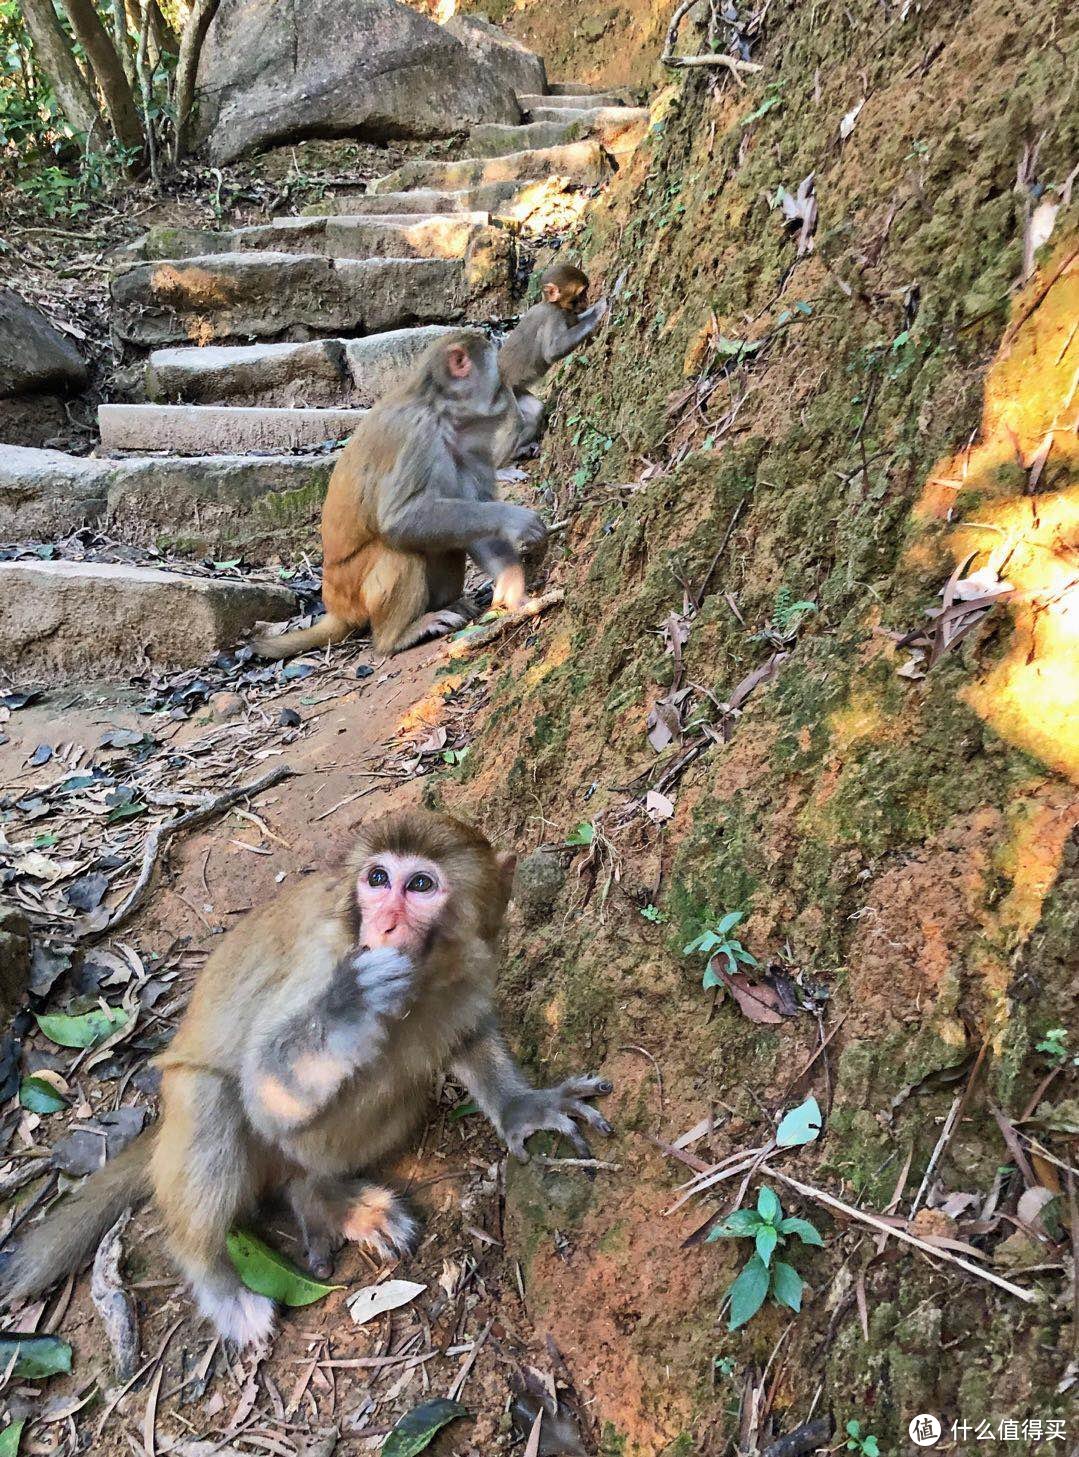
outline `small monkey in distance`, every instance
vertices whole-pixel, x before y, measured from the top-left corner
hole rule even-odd
[[[396,1193],[364,1174],[400,1147],[423,1114],[436,1074],[447,1069],[462,1081],[515,1155],[524,1161],[526,1140],[540,1128],[564,1134],[579,1154],[589,1154],[575,1119],[606,1135],[611,1126],[587,1100],[612,1090],[599,1076],[572,1077],[550,1089],[533,1089],[504,1045],[493,1006],[498,944],[515,858],[496,854],[482,834],[450,816],[410,809],[376,821],[362,833],[344,873],[312,874],[229,934],[203,967],[177,1035],[158,1061],[163,1070],[161,1119],[33,1228],[0,1274],[3,1301],[27,1299],[84,1264],[123,1209],[152,1195],[162,1218],[167,1248],[217,1332],[241,1346],[263,1343],[273,1332],[275,1303],[243,1286],[227,1254],[226,1238],[234,1223],[252,1217],[263,1195],[284,1189],[298,1218],[312,1270],[324,1276],[341,1241],[356,1241],[385,1257],[411,1249],[415,1224]]]
[[[494,605],[517,609],[526,594],[521,552],[544,545],[547,528],[533,510],[498,500],[494,454],[515,414],[512,396],[500,379],[495,348],[478,330],[458,330],[432,343],[403,384],[377,402],[360,423],[332,472],[322,514],[324,616],[306,630],[255,639],[254,650],[262,657],[279,659],[344,639],[352,629],[369,625],[378,652],[394,653],[465,625],[478,614],[474,601],[463,593],[467,555],[494,580]]]
[[[554,363],[564,358],[593,334],[609,310],[605,297],[588,307],[589,278],[581,269],[567,263],[557,263],[545,270],[540,279],[541,301],[529,308],[504,341],[499,354],[499,370],[504,381],[514,393],[522,420],[506,459],[511,457],[536,438],[543,418],[543,404],[530,390]]]

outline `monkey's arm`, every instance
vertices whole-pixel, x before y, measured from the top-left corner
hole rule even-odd
[[[533,1089],[506,1047],[492,1014],[458,1053],[452,1065],[453,1075],[460,1079],[516,1157],[524,1163],[529,1158],[524,1144],[531,1134],[542,1129],[565,1134],[580,1157],[589,1157],[591,1152],[573,1120],[578,1119],[605,1136],[612,1132],[610,1123],[584,1099],[612,1092],[612,1083],[596,1076],[578,1076],[546,1089]]]
[[[545,327],[541,335],[540,343],[545,363],[549,366],[565,357],[593,334],[607,313],[609,307],[606,298],[601,298],[589,308],[580,313],[575,324],[563,328]]]
[[[546,540],[546,528],[537,514],[529,509],[500,501],[470,500],[424,493],[409,495],[393,490],[387,492],[388,504],[379,514],[379,531],[389,545],[402,550],[421,551],[470,550],[485,538],[497,537],[526,549],[539,546]]]
[[[403,1015],[412,996],[414,968],[411,961],[399,951],[385,948],[348,956],[337,965],[329,988],[309,1009],[295,1012],[281,1020],[269,1019],[270,1029],[244,1060],[242,1076],[245,1106],[258,1131],[271,1136],[297,1130],[315,1118],[352,1074],[374,1062],[384,1047],[391,1023]]]

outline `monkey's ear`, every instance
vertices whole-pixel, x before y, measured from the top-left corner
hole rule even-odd
[[[560,290],[558,285],[554,283],[548,283],[543,286],[543,296],[546,302],[557,303],[560,301]]]
[[[447,368],[452,378],[463,379],[470,374],[472,367],[472,360],[467,350],[459,345],[453,345],[447,350],[446,357]]]
[[[496,860],[505,892],[508,898],[512,893],[513,882],[518,856],[513,852],[496,852]]]

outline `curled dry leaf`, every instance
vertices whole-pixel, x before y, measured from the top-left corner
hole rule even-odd
[[[758,1025],[774,1025],[783,1022],[778,993],[769,985],[752,983],[743,971],[731,972],[721,965],[719,958],[713,958],[709,963],[709,970],[714,970],[720,981],[730,993],[745,1017]]]
[[[355,1324],[362,1325],[381,1313],[399,1308],[413,1300],[427,1288],[425,1284],[404,1280],[388,1280],[376,1285],[365,1287],[350,1296],[346,1302]]]
[[[865,104],[864,98],[858,102],[842,117],[839,127],[839,133],[840,139],[845,141],[852,134],[860,112]]]
[[[120,1268],[123,1253],[121,1236],[130,1218],[130,1210],[125,1212],[102,1239],[94,1258],[91,1282],[91,1297],[105,1331],[111,1355],[113,1371],[118,1384],[125,1384],[134,1374],[139,1352],[139,1333],[134,1303],[123,1284]]]
[[[670,819],[674,815],[675,805],[671,799],[655,790],[649,790],[645,797],[645,810],[654,823],[660,823]]]

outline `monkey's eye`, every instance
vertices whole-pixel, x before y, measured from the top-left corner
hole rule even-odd
[[[436,888],[434,878],[425,872],[416,872],[409,880],[406,886],[407,891],[421,894],[430,892]]]
[[[388,872],[382,866],[375,866],[370,869],[367,876],[367,882],[370,887],[375,888],[381,888],[390,885],[390,878]]]

